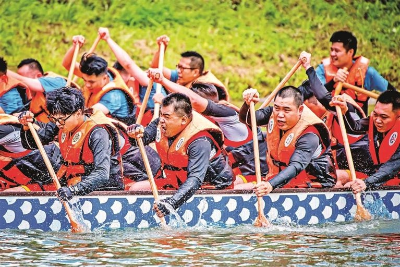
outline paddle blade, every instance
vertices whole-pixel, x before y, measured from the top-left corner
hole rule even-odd
[[[264,214],[259,213],[259,214],[255,221],[254,226],[259,227],[270,227],[271,225],[271,224],[264,215]]]
[[[88,227],[84,226],[83,226],[74,221],[69,222],[71,223],[71,232],[74,233],[83,233],[88,232],[86,228]]]
[[[355,220],[358,221],[366,221],[371,220],[371,215],[365,207],[361,205],[357,204],[357,208],[355,216]]]

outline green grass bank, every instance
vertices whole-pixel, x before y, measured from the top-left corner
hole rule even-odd
[[[316,66],[322,58],[329,55],[330,44],[329,39],[332,33],[337,30],[351,30],[358,39],[359,44],[358,53],[371,59],[371,64],[398,89],[400,85],[399,69],[400,25],[400,1],[312,0],[308,1],[294,0],[272,1],[221,0],[217,1],[195,0],[188,1],[176,0],[172,1],[152,0],[123,1],[113,0],[70,0],[49,1],[26,0],[12,1],[0,0],[1,13],[0,20],[0,55],[6,58],[10,69],[14,69],[21,59],[29,57],[35,58],[42,62],[44,69],[68,75],[61,65],[62,58],[71,44],[72,37],[81,33],[88,40],[81,52],[89,49],[96,36],[98,27],[108,27],[114,40],[129,53],[136,62],[144,69],[148,68],[153,54],[157,47],[156,38],[165,33],[171,38],[165,57],[165,66],[173,68],[180,59],[180,53],[187,50],[195,50],[204,56],[206,63],[206,69],[211,69],[220,80],[227,83],[233,100],[239,101],[243,90],[249,86],[257,88],[264,94],[270,93],[295,63],[301,51],[305,50],[313,54],[313,65]],[[111,64],[116,59],[103,41],[95,51],[106,58]],[[288,83],[298,86],[306,77],[304,71],[300,69]]]

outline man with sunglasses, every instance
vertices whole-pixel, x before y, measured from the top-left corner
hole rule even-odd
[[[218,99],[221,100],[229,101],[229,96],[228,89],[224,86],[222,82],[217,79],[210,71],[204,71],[204,64],[205,66],[204,58],[198,53],[194,51],[187,51],[181,54],[181,58],[179,62],[176,66],[176,69],[172,70],[164,67],[163,72],[164,77],[178,84],[186,87],[190,89],[193,83],[206,83],[214,85],[217,89],[218,93]],[[164,43],[166,49],[170,40],[168,36],[164,35],[157,38],[158,50],[155,54],[152,61],[151,68],[158,68],[159,57],[160,49],[160,44]]]
[[[95,190],[123,190],[121,159],[119,149],[118,133],[117,130],[110,120],[100,111],[96,111],[88,116],[84,111],[84,98],[81,92],[74,88],[68,87],[64,87],[51,92],[46,95],[46,105],[49,112],[49,118],[50,122],[42,125],[38,132],[39,137],[44,144],[51,142],[57,135],[59,142],[63,163],[57,174],[62,186],[57,192],[60,199],[64,201],[69,200],[76,195],[85,195]],[[33,122],[33,114],[27,111],[20,119],[21,124],[25,126],[21,129],[21,135],[22,143],[26,148],[33,149],[37,147],[32,135],[27,125],[28,122]]]

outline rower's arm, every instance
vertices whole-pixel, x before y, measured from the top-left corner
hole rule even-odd
[[[145,86],[147,86],[149,82],[149,79],[146,74],[132,59],[127,53],[127,52],[120,47],[111,37],[110,37],[105,40],[113,52],[116,57],[118,62],[124,67],[124,69],[138,81],[140,85]]]
[[[62,62],[63,67],[68,71],[70,70],[71,63],[73,58],[75,47],[76,45],[80,45],[74,43],[69,49],[65,55]],[[77,77],[82,77],[82,73],[80,70],[80,66],[78,62],[74,62],[75,66],[74,71],[74,75],[79,76]]]
[[[43,145],[44,145],[48,144],[54,140],[55,136],[57,136],[59,131],[59,128],[53,123],[43,123],[37,122],[33,125],[37,124],[41,127],[37,130],[37,133]],[[23,147],[27,149],[37,149],[37,146],[35,141],[29,129],[24,129],[24,127],[22,127],[20,132],[21,142]]]
[[[282,186],[286,184],[295,177],[309,165],[311,161],[316,150],[321,146],[319,137],[313,133],[307,133],[298,139],[296,143],[296,147],[294,152],[290,159],[288,166],[269,181],[274,189],[278,187]]]
[[[366,179],[365,181],[367,188],[371,189],[371,188],[379,186],[391,179],[395,177],[396,175],[400,173],[400,145],[392,156],[388,161],[381,165],[377,172],[367,178]]]
[[[188,162],[187,171],[188,175],[186,181],[182,184],[174,195],[166,201],[176,209],[182,205],[186,201],[195,194],[195,193],[201,186],[204,181],[206,175],[210,160],[209,159],[211,153],[212,147],[210,139],[206,137],[202,137],[197,139],[190,144],[188,148],[189,164]]]
[[[42,85],[38,79],[35,79],[27,77],[22,76],[10,70],[7,70],[7,76],[9,76],[18,80],[22,82],[29,87],[30,90],[38,92],[44,92],[44,89]]]
[[[257,126],[260,126],[267,125],[271,115],[272,115],[273,107],[269,106],[266,107],[255,111]],[[244,123],[250,126],[251,126],[251,118],[249,110],[250,108],[251,107],[244,102],[239,112],[239,118],[240,122]]]
[[[111,154],[111,143],[109,139],[111,138],[106,129],[101,127],[97,127],[90,133],[89,142],[89,147],[93,154],[93,170],[78,183],[74,187],[74,195],[85,195],[99,188],[106,186],[108,181],[110,178]]]

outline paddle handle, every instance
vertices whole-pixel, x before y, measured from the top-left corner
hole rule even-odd
[[[366,95],[372,98],[377,99],[379,96],[379,94],[374,93],[370,91],[366,90],[351,84],[347,83],[343,83],[343,86],[348,89],[354,90],[355,91]]]
[[[163,71],[164,59],[165,50],[165,46],[164,43],[161,43],[160,45],[159,58],[158,67],[161,72]],[[160,103],[155,103],[154,107],[154,111],[153,120],[159,117],[160,109]],[[156,89],[156,93],[161,93],[162,84],[157,84]]]
[[[28,126],[34,139],[37,146],[42,156],[46,166],[55,185],[57,190],[61,187],[61,186],[52,166],[50,161],[46,153],[39,137],[32,123],[28,122]],[[71,227],[72,232],[83,232],[85,228],[79,225],[75,218],[74,214],[67,202],[62,201],[64,207],[66,211],[68,217],[70,221]]]
[[[299,60],[286,75],[273,91],[266,99],[262,104],[260,107],[260,109],[261,109],[269,105],[269,104],[274,98],[277,93],[286,83],[290,78],[297,70],[301,65],[303,61]]]
[[[147,155],[143,142],[142,138],[137,138],[137,141],[139,146],[140,152],[142,156],[143,160],[146,170],[147,174],[151,187],[152,192],[156,203],[159,201],[159,197],[157,187],[155,182]],[[165,217],[162,217],[160,218],[161,224],[164,228],[166,225]]]
[[[78,43],[76,43],[74,52],[70,67],[68,76],[66,86],[70,86],[72,81],[72,79],[74,72],[76,66],[75,66],[77,59],[79,51],[80,48]]]

